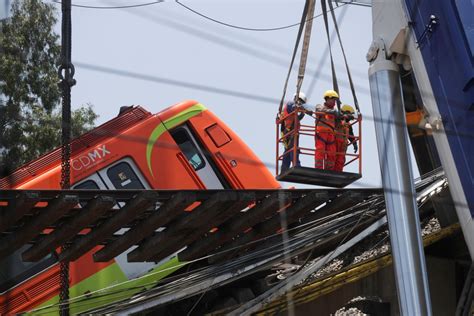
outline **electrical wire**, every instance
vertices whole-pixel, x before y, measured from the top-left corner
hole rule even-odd
[[[290,28],[298,26],[301,24],[300,22],[284,26],[269,28],[253,28],[240,26],[231,24],[217,20],[201,13],[185,5],[178,0],[174,1],[181,6],[195,14],[196,14],[206,19],[221,25],[241,30],[252,31],[266,32],[269,31],[276,31]],[[324,14],[318,14],[309,19],[306,20],[306,22],[317,18],[323,15]],[[335,8],[336,9],[340,7],[342,7],[348,4],[349,3],[345,3]],[[326,11],[329,12],[331,11]]]
[[[122,7],[89,7],[91,8],[95,8],[99,9],[99,8],[103,9],[120,8],[124,8]],[[158,0],[157,2],[146,4],[141,5],[129,6],[126,7],[134,7],[138,6],[149,5],[159,3]],[[75,6],[84,7],[84,6],[75,5]],[[297,25],[292,25],[294,26],[298,25],[296,24]],[[58,3],[57,0],[56,2]],[[179,3],[178,0],[177,2]]]
[[[236,43],[235,38],[240,33],[236,33],[232,38],[219,36],[214,32],[207,32],[193,27],[186,23],[180,22],[181,18],[173,18],[163,15],[157,16],[144,11],[128,11],[126,12],[156,24],[170,28],[199,38],[224,47],[227,49],[232,49],[258,59],[286,68],[288,64],[286,58],[281,58],[268,53],[270,52],[279,53],[284,50],[282,46],[276,47],[274,46],[262,52],[254,47],[262,44],[262,41],[254,41],[250,38],[245,38],[241,40],[245,43]],[[324,73],[315,72],[312,68],[308,68],[308,73],[324,78],[330,77]],[[367,74],[362,72],[358,73],[358,78],[367,78]],[[342,11],[344,12],[348,7],[345,7]],[[322,61],[318,64],[321,65]]]
[[[71,4],[71,6],[80,8],[89,9],[124,9],[141,7],[153,5],[164,2],[164,0],[159,0],[155,1],[141,4],[130,5],[116,6],[95,6],[87,5]],[[53,0],[51,1],[57,4],[61,4],[61,1],[57,0]]]
[[[218,24],[237,29],[249,31],[257,31],[261,32],[282,30],[298,26],[300,22],[288,25],[278,27],[268,28],[254,28],[246,27],[235,25],[220,21],[203,14],[192,8],[182,3],[178,0],[174,1],[187,10],[195,14]],[[164,0],[159,0],[155,1],[141,4],[118,6],[96,6],[86,5],[72,4],[71,6],[80,8],[91,9],[124,9],[141,7],[153,5],[165,2]],[[305,21],[313,20],[323,15],[322,14],[318,14]],[[345,6],[350,3],[345,3],[341,5],[334,8],[335,9]],[[61,1],[57,0],[53,0],[51,1],[57,4],[61,4]],[[326,12],[330,12],[329,10]]]
[[[339,224],[335,226],[331,226],[324,230],[327,232],[330,233],[336,229],[337,231],[338,227],[336,226],[346,226],[351,223],[350,222],[348,223],[339,223]],[[322,236],[318,236],[312,231],[306,230],[307,234],[311,234],[311,236],[319,238]],[[270,248],[266,248],[263,250],[265,255],[265,249],[268,256],[268,251]],[[253,255],[261,255],[261,250],[259,254],[259,252],[254,252]],[[351,216],[356,216],[358,212],[353,212]],[[274,249],[276,250],[272,252],[274,253],[279,253],[279,249]],[[269,236],[267,237],[260,239],[263,240],[267,239],[273,236]],[[296,229],[300,229],[302,225],[293,229]],[[374,198],[378,198],[378,194],[372,198],[373,199]],[[344,218],[339,216],[338,219],[340,220]],[[106,295],[114,294],[116,292],[113,292]],[[353,209],[355,207],[352,207],[347,210]],[[204,258],[211,257],[209,256],[205,256],[207,257],[202,257]],[[196,260],[202,260],[202,258],[200,258]],[[254,241],[251,243],[257,242],[259,241]],[[161,284],[162,281],[157,282]],[[363,204],[359,206],[363,207]],[[274,236],[275,236],[279,234],[274,234]],[[237,265],[238,265],[242,263],[237,263]],[[271,246],[272,249],[276,246],[272,247]],[[294,230],[290,229],[289,231]],[[181,277],[184,275],[180,275]],[[366,211],[362,212],[365,213]],[[162,292],[159,293],[162,294]],[[243,246],[238,246],[241,247]],[[194,279],[193,282],[195,281]],[[119,290],[122,291],[124,290]]]
[[[102,296],[106,297],[112,295],[119,293],[127,292],[138,289],[142,289],[153,284],[158,284],[166,281],[169,282],[168,278],[165,280],[161,280],[158,282],[154,281],[140,286],[134,287],[130,287],[126,289],[119,289],[116,291],[107,291],[107,289],[103,289],[80,297],[76,297],[70,300],[70,303],[74,303],[76,305],[83,300],[80,299],[82,298],[87,301],[94,293],[102,292],[108,292],[101,295],[96,295],[92,298],[95,299],[99,298]],[[270,254],[276,254],[280,253],[279,246],[278,244],[272,247],[266,248],[259,252],[252,253],[253,256],[267,257],[270,250],[274,249]],[[339,223],[335,226],[323,227],[325,232],[330,235],[333,230],[338,229]],[[252,241],[252,243],[263,241],[274,236],[278,236],[280,234],[273,234],[272,236],[268,236],[259,240]],[[203,257],[193,260],[193,262],[214,256],[210,255]],[[307,233],[313,237],[321,238],[317,235],[312,231]],[[289,232],[297,229],[301,229],[302,225],[288,230]],[[184,278],[187,273],[178,275],[179,278]],[[249,242],[248,244],[239,246],[236,248],[240,248],[250,244]],[[123,287],[123,283],[121,284],[115,285],[111,288],[122,285]],[[234,266],[238,266],[242,263],[238,262]],[[356,216],[358,213],[354,213],[350,216]],[[166,270],[162,270],[154,273],[160,273]],[[51,308],[58,305],[49,306],[46,308]],[[191,279],[189,277],[185,279],[188,281]],[[339,220],[343,219],[343,217],[339,217]],[[127,281],[124,283],[133,282],[131,281]],[[145,277],[150,277],[150,275],[146,275]],[[197,271],[192,271],[193,274]],[[213,271],[212,275],[216,273]],[[347,226],[347,223],[343,224]],[[193,280],[194,283],[197,280]],[[37,312],[41,309],[38,309]],[[43,308],[40,310],[44,310]]]
[[[76,68],[82,68],[94,71],[130,78],[168,85],[184,87],[201,91],[206,91],[219,94],[232,96],[246,99],[259,101],[274,105],[279,103],[278,99],[261,95],[257,95],[250,93],[216,87],[171,79],[124,70],[80,62],[75,62]],[[474,133],[463,133],[453,130],[445,128],[441,131],[433,129],[432,132],[461,137],[474,138]],[[383,123],[396,125],[404,127],[406,122],[402,121],[386,120],[372,117],[372,115],[366,114],[363,117],[364,120],[375,122],[383,122]],[[362,95],[366,95],[363,92]]]
[[[229,266],[233,266],[237,269],[241,268],[244,263],[249,261],[251,257],[259,258],[261,259],[275,254],[279,256],[277,259],[279,260],[288,252],[284,250],[282,255],[283,246],[281,244],[277,244],[270,248],[265,248],[261,250],[239,258],[235,261],[231,261],[223,265],[227,267],[227,269],[223,271],[229,270]],[[300,242],[295,242],[293,238],[292,247],[294,248],[298,246],[300,247],[305,244],[316,238],[315,234],[308,234],[305,239],[299,238]],[[162,294],[161,288],[157,293],[155,289],[151,289],[148,294],[147,299],[156,297]],[[194,280],[188,285],[184,285],[180,288],[187,288],[191,287],[196,286],[196,280]],[[209,276],[212,278],[216,277],[217,275],[215,270],[211,270],[212,274]],[[330,236],[332,233],[332,229],[328,229],[326,234]],[[292,253],[295,249],[289,252]],[[172,294],[172,292],[168,294]]]
[[[366,252],[370,252],[381,244],[385,242],[384,241],[388,239],[389,237],[388,231],[387,231],[384,237],[379,240],[368,249],[363,251]],[[297,296],[297,295],[307,284],[312,282],[313,280],[308,279],[300,285],[299,284],[297,289],[295,289],[296,293],[293,294],[293,296]],[[378,254],[374,257],[369,258],[373,259],[386,255],[387,251],[391,251],[389,250],[383,252]],[[337,276],[337,274],[336,274],[329,278],[328,278],[322,283],[318,286],[321,286],[325,284],[330,281],[333,277]],[[426,201],[420,202],[420,195],[417,200],[418,202],[418,207],[420,208],[424,205]],[[281,301],[278,305],[280,311],[284,306],[284,301]],[[431,184],[435,184],[433,183],[439,179],[435,179],[431,178]],[[423,177],[427,177],[429,173],[433,173],[433,171],[423,175]],[[437,174],[443,176],[443,172],[442,171]],[[421,225],[422,227],[425,225],[422,221]],[[384,228],[385,226],[378,229],[380,230]],[[388,242],[388,246],[390,247],[390,245]],[[419,194],[423,193],[419,192]]]
[[[157,292],[153,295],[163,295],[167,294],[171,295],[173,292],[186,287],[191,286],[198,281],[206,278],[205,274],[198,279],[189,277],[185,279],[185,283],[176,283],[179,279],[170,287],[168,283],[156,290],[155,289],[149,290]],[[244,258],[231,262],[231,265],[227,264],[227,270],[220,270],[223,271],[228,271],[229,267],[235,266],[237,268],[243,264],[249,258],[261,258],[275,253],[280,254],[281,252],[278,247],[283,247],[277,244],[274,247],[266,248],[258,252],[251,253],[250,255]],[[338,222],[336,226],[330,226],[323,230],[332,235],[332,232],[338,229],[337,225],[338,226],[345,227],[354,227],[354,224],[350,222],[344,222],[342,223]],[[306,230],[307,236],[311,236],[313,240],[322,237],[309,230]],[[214,276],[217,270],[213,269],[210,273],[206,274],[211,277]],[[378,195],[372,196],[372,205],[378,197]],[[119,293],[123,293],[128,291],[130,289],[120,289]],[[372,207],[370,207],[364,211],[359,212],[362,214],[365,214]],[[298,238],[304,242],[308,242],[309,240],[302,238]],[[353,212],[352,217],[357,216],[358,212]],[[292,245],[296,245],[294,241],[298,239],[293,238]],[[161,283],[164,281],[168,281],[169,279],[162,280],[157,283]],[[360,223],[360,218],[356,221]],[[85,302],[84,306],[89,303]],[[181,278],[184,275],[179,275]],[[114,293],[107,293],[110,295]],[[270,254],[269,250],[272,250]],[[300,241],[300,245],[302,244]],[[95,299],[98,297],[94,297]],[[79,302],[75,302],[76,304]]]
[[[366,214],[366,212],[362,212],[361,217],[358,217],[360,218],[356,221],[359,222],[360,222],[360,221],[364,214]],[[353,226],[355,225],[351,224],[349,222],[350,226],[348,225],[345,226],[347,227],[355,227]],[[332,232],[334,228],[333,226],[333,229],[328,230]],[[352,230],[353,229],[348,230],[351,232]],[[356,225],[354,226],[357,226],[357,223]],[[314,236],[314,234],[311,235]]]
[[[321,265],[321,266],[320,270],[324,268],[325,265],[329,263],[329,259],[343,244],[353,231],[358,225],[364,216],[366,212],[362,212],[361,216],[360,216],[355,225],[351,225],[351,227],[338,244],[329,254],[326,258]],[[295,291],[297,292],[293,294],[293,296],[297,296],[300,291],[312,280],[309,277],[304,280],[303,281],[302,285]],[[306,264],[308,263],[309,255],[305,263],[298,269],[292,274],[295,275],[300,272],[303,268],[307,268],[305,269],[311,268],[312,264],[309,264],[307,267]],[[275,314],[278,314],[281,309],[284,305],[284,301],[280,306],[280,309],[276,311],[278,312]],[[314,248],[310,251],[310,256],[313,252]],[[319,263],[318,259],[317,261],[313,263],[314,264],[315,263],[319,264]],[[290,288],[289,292],[293,293]],[[333,260],[337,259],[338,258],[334,258]]]

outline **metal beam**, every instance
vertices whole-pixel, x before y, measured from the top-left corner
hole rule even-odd
[[[217,232],[210,234],[194,242],[177,255],[180,261],[189,261],[197,258],[203,254],[208,252],[227,242],[240,233],[242,233],[244,230],[253,226],[269,217],[273,216],[280,208],[280,200],[285,206],[291,202],[291,194],[288,192],[276,192],[266,198],[265,198],[252,208],[241,214],[236,218],[231,221],[224,223]]]
[[[64,252],[59,255],[60,260],[74,261],[86,252],[91,249],[112,234],[154,205],[158,199],[158,194],[153,191],[143,191],[137,195],[122,208],[115,213],[113,217],[107,220],[89,233],[75,242]]]
[[[350,192],[345,192],[319,209],[302,218],[300,222],[309,223],[319,220],[326,219],[323,223],[332,222],[335,219],[327,219],[331,215],[337,213],[337,217],[338,219],[344,215],[338,212],[346,210],[345,214],[350,213],[352,214],[350,207],[355,205],[364,198],[357,194]],[[340,242],[343,238],[345,239],[349,238],[358,233],[373,222],[378,217],[373,217],[375,218],[363,221],[361,220],[356,227],[352,226],[348,228],[343,228],[335,235],[327,238],[318,245],[318,250],[313,250],[313,257],[317,257],[316,251],[319,251],[321,255],[326,254],[328,249],[329,249],[334,245]],[[281,233],[274,237],[267,240],[266,242],[259,246],[259,248],[264,248],[270,245],[281,241],[283,237]],[[294,222],[301,218],[301,215],[293,213],[287,215],[288,224]],[[349,235],[345,234],[350,230],[354,231]]]
[[[259,239],[268,235],[276,233],[281,226],[280,215],[276,214],[275,216],[265,221],[254,226],[251,231],[247,232],[238,238],[228,243],[224,244],[219,250],[224,252],[209,259],[209,263],[213,263],[230,258],[251,248],[258,246],[255,244],[249,246],[245,249],[236,249],[232,251],[227,251],[255,240]],[[321,203],[325,201],[328,196],[326,192],[320,192],[307,194],[301,198],[282,212],[286,212],[287,216],[292,217],[288,220],[288,224],[295,221],[305,213],[317,207]]]
[[[396,281],[401,315],[432,315],[429,287],[424,254],[422,246],[419,217],[415,198],[416,194],[412,182],[413,176],[408,147],[406,122],[398,65],[388,59],[384,41],[380,40],[372,44],[379,50],[377,56],[371,61],[369,69],[369,78],[379,156],[381,164],[382,183],[385,190],[385,196],[391,243],[393,253]]]
[[[0,258],[7,255],[16,250],[31,240],[42,232],[42,230],[68,212],[79,203],[79,199],[77,195],[62,194],[56,199],[52,201],[49,205],[44,208],[39,210],[39,214],[29,220],[21,227],[9,235],[0,240]]]
[[[179,192],[171,197],[166,203],[148,217],[133,227],[117,239],[108,244],[102,249],[93,255],[94,261],[99,262],[105,262],[110,260],[139,242],[153,234],[157,228],[166,226],[169,222],[182,213],[187,206],[196,201],[196,196],[194,193],[184,192]]]
[[[24,261],[38,261],[56,248],[64,244],[87,226],[93,223],[111,208],[115,204],[115,200],[112,197],[100,195],[87,203],[83,208],[78,210],[78,214],[69,219],[55,230],[42,238],[34,245],[21,254]]]
[[[166,256],[169,255],[192,242],[193,241],[206,234],[213,234],[209,231],[214,228],[217,228],[224,222],[232,216],[238,214],[242,210],[248,206],[248,205],[255,197],[250,197],[247,199],[240,199],[228,205],[224,205],[221,209],[222,211],[220,212],[214,217],[203,225],[199,225],[190,229],[187,233],[183,233],[180,238],[176,245],[172,244],[171,248],[166,250],[161,254],[157,257],[153,258],[160,260]],[[203,254],[201,252],[201,257]],[[178,245],[182,245],[181,247]]]
[[[329,202],[326,205],[304,217],[304,222],[309,222],[317,220],[333,214],[335,210],[340,211],[344,210],[356,205],[356,204],[364,199],[364,196],[360,194],[351,192],[345,192]]]
[[[26,191],[24,192],[20,192],[14,199],[9,201],[7,206],[0,210],[0,233],[7,229],[14,225],[17,221],[31,210],[39,200],[39,196],[38,192]]]
[[[191,229],[198,229],[199,226],[207,228],[210,220],[212,220],[218,210],[227,208],[237,201],[237,193],[228,191],[213,195],[210,199],[206,200],[195,209],[187,214],[184,214],[174,221],[169,226],[165,231],[149,238],[139,245],[139,247],[128,254],[128,260],[132,262],[140,261],[144,261],[161,256],[166,253],[171,255],[170,248],[177,250],[186,245],[179,242],[183,234],[191,233]]]

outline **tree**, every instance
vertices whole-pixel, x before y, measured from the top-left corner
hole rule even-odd
[[[12,16],[1,23],[0,36],[0,164],[4,169],[11,170],[61,145],[61,121],[59,80],[56,66],[59,62],[60,48],[58,42],[59,36],[55,33],[53,28],[57,20],[56,16],[57,12],[53,4],[44,3],[40,0],[15,0],[12,5]],[[98,116],[94,112],[91,105],[87,104],[72,112],[72,138],[76,137],[93,128],[94,123]]]

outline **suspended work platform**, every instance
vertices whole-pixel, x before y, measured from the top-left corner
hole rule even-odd
[[[302,108],[298,108],[294,111],[282,116],[277,120],[276,141],[276,179],[280,181],[340,188],[347,186],[362,177],[362,140],[360,135],[362,128],[362,116],[359,114],[346,121],[344,115],[335,115],[336,128],[329,131],[330,136],[324,136],[319,131],[320,120],[327,114],[321,112],[317,112],[309,114]],[[334,149],[330,152],[324,148],[317,147],[318,139],[323,139],[323,143],[333,143]],[[311,125],[300,122],[305,116],[310,117]],[[324,137],[332,137],[333,139],[329,141],[324,140]],[[342,129],[341,121],[346,122]],[[352,147],[357,149],[352,154]]]
[[[283,172],[276,177],[277,181],[281,181],[299,183],[305,184],[325,186],[333,187],[342,188],[348,185],[361,178],[361,174],[356,173],[344,172],[339,172],[299,166],[300,167],[293,167]]]

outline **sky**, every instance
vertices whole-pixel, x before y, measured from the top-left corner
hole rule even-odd
[[[183,100],[194,99],[204,104],[236,132],[274,173],[275,167],[275,119],[297,36],[298,26],[274,31],[249,31],[222,25],[199,16],[174,1],[166,1],[156,4],[134,8],[98,9],[72,7],[72,61],[76,68],[75,77],[77,84],[72,89],[72,103],[73,109],[90,102],[100,117],[96,123],[100,124],[116,116],[122,105],[140,105],[154,113]],[[362,178],[351,187],[381,187],[381,182],[367,71],[369,65],[365,58],[372,39],[370,7],[343,5],[335,11],[363,117],[363,151]],[[235,26],[250,28],[275,28],[299,23],[305,0],[182,0],[183,4],[204,15]],[[332,88],[328,46],[322,16],[314,20],[305,78],[302,89],[307,95],[309,104],[322,103],[324,91]],[[339,82],[341,99],[344,103],[353,104],[341,51],[334,33],[331,29],[333,51]],[[132,5],[154,2],[150,0],[72,0],[73,4],[107,7]],[[288,86],[286,99],[290,98],[295,91],[299,59],[298,53]],[[57,32],[60,33],[60,4],[55,4],[58,10]],[[300,184],[282,183],[283,187],[309,187]],[[314,146],[314,140],[308,140],[307,147]],[[317,4],[315,15],[322,12]],[[310,118],[305,118],[304,123],[311,124]]]

